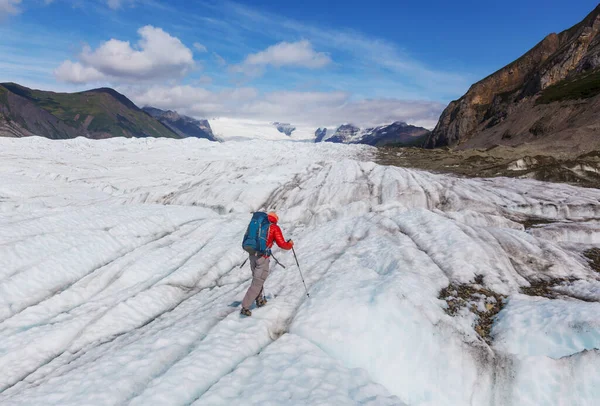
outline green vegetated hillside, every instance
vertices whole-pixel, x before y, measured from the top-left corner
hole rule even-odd
[[[600,70],[585,74],[566,80],[560,82],[543,90],[541,95],[537,101],[540,104],[548,104],[556,101],[577,100],[590,98],[600,94]]]
[[[76,93],[58,93],[31,89],[12,83],[2,83],[0,87],[0,117],[0,135],[17,136],[37,135],[55,139],[70,138],[81,136],[92,138],[127,137],[157,137],[180,138],[177,134],[139,108],[131,101],[113,89],[103,88]]]

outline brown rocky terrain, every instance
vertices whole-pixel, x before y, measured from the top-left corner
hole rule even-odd
[[[566,183],[584,187],[600,188],[600,152],[594,151],[576,156],[568,156],[559,152],[555,153],[541,154],[537,153],[533,147],[527,146],[515,148],[511,147],[498,146],[488,149],[469,149],[463,150],[451,149],[447,147],[434,149],[406,148],[379,148],[375,158],[378,164],[421,169],[441,173],[452,173],[459,176],[472,177],[502,177],[525,178],[545,181]]]
[[[450,146],[458,149],[487,148],[497,145],[514,146],[529,145],[539,153],[559,151],[573,158],[587,151],[600,149],[600,19],[600,4],[582,22],[558,34],[550,34],[522,57],[472,86],[468,92],[458,100],[450,103],[441,116],[437,125],[426,141],[427,148]]]

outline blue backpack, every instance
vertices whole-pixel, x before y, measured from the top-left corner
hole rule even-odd
[[[270,255],[271,251],[267,246],[267,238],[270,225],[267,214],[263,212],[257,212],[253,214],[243,239],[242,246],[244,250],[253,255]]]

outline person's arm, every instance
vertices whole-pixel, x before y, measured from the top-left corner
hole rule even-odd
[[[279,226],[275,224],[270,225],[272,229],[271,231],[273,234],[273,239],[277,245],[281,248],[285,250],[291,250],[293,246],[293,241],[286,241],[283,236],[282,232]]]

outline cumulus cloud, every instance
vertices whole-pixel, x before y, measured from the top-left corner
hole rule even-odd
[[[14,15],[19,13],[20,11],[19,7],[18,7],[21,2],[21,0],[0,0],[0,20],[1,20],[10,15]]]
[[[353,100],[349,93],[337,91],[333,92],[315,92],[281,91],[262,93],[253,88],[241,88],[212,92],[204,88],[191,86],[182,86],[172,87],[154,86],[147,88],[135,87],[121,90],[140,105],[149,105],[165,109],[177,110],[181,113],[200,118],[225,117],[290,122],[296,125],[307,125],[315,128],[325,126],[334,127],[348,122],[362,127],[367,127],[390,123],[396,121],[402,121],[432,129],[445,105],[436,102],[389,99],[373,99]]]
[[[151,26],[146,26],[139,29],[138,33],[141,38],[133,48],[129,41],[124,41],[112,39],[104,43],[94,50],[87,45],[79,55],[79,61],[74,62],[69,60],[65,61],[55,72],[56,77],[62,81],[79,84],[104,80],[148,80],[162,78],[175,78],[184,76],[195,65],[192,52],[177,38],[172,36],[159,28]]]
[[[270,47],[263,51],[258,53],[249,55],[243,63],[251,65],[272,65],[276,67],[287,66],[299,66],[309,68],[320,68],[332,62],[328,55],[314,51],[309,41],[305,40],[293,43],[283,42]]]
[[[90,82],[97,82],[106,79],[106,76],[102,73],[94,68],[89,66],[85,66],[80,63],[74,62],[67,60],[60,65],[55,71],[55,76],[60,80],[67,82],[79,84]]]
[[[316,69],[324,67],[332,62],[330,57],[326,53],[320,52],[316,52],[310,42],[306,40],[295,42],[281,42],[270,47],[258,53],[248,55],[242,63],[231,68],[233,72],[247,73],[252,75],[261,72],[264,67],[271,66],[278,68],[289,66],[290,67],[301,67],[311,69]]]

